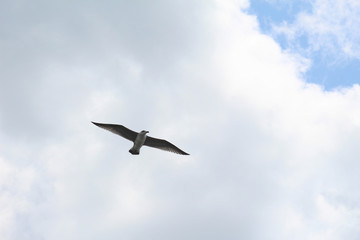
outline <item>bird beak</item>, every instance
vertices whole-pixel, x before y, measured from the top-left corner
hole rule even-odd
[[[149,131],[146,131],[146,133],[149,133]]]

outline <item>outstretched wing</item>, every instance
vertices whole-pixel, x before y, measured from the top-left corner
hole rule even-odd
[[[180,149],[171,143],[165,140],[161,139],[159,139],[147,136],[145,141],[144,144],[146,146],[152,147],[171,152],[183,155],[189,155],[189,154]]]
[[[106,124],[93,122],[91,122],[97,126],[109,131],[113,133],[121,136],[129,140],[134,142],[136,138],[138,133],[135,132],[121,125],[111,124]]]

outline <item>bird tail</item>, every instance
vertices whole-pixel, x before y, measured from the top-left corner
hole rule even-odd
[[[139,150],[136,150],[132,148],[128,151],[133,155],[139,155]]]

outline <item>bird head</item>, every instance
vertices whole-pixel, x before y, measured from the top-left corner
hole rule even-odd
[[[149,133],[149,131],[143,130],[142,129],[141,133],[145,134]]]

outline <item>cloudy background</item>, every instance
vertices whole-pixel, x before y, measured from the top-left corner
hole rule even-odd
[[[326,0],[298,1],[266,0],[126,1],[3,1],[0,5],[0,237],[5,240],[48,239],[162,240],[199,239],[302,239],[357,239],[360,235],[360,145],[360,88],[359,83],[360,35],[360,5],[357,0]],[[136,131],[149,130],[149,135],[168,139],[192,155],[182,156],[144,147],[138,157],[128,153],[131,143],[92,125],[90,121],[120,123]]]

